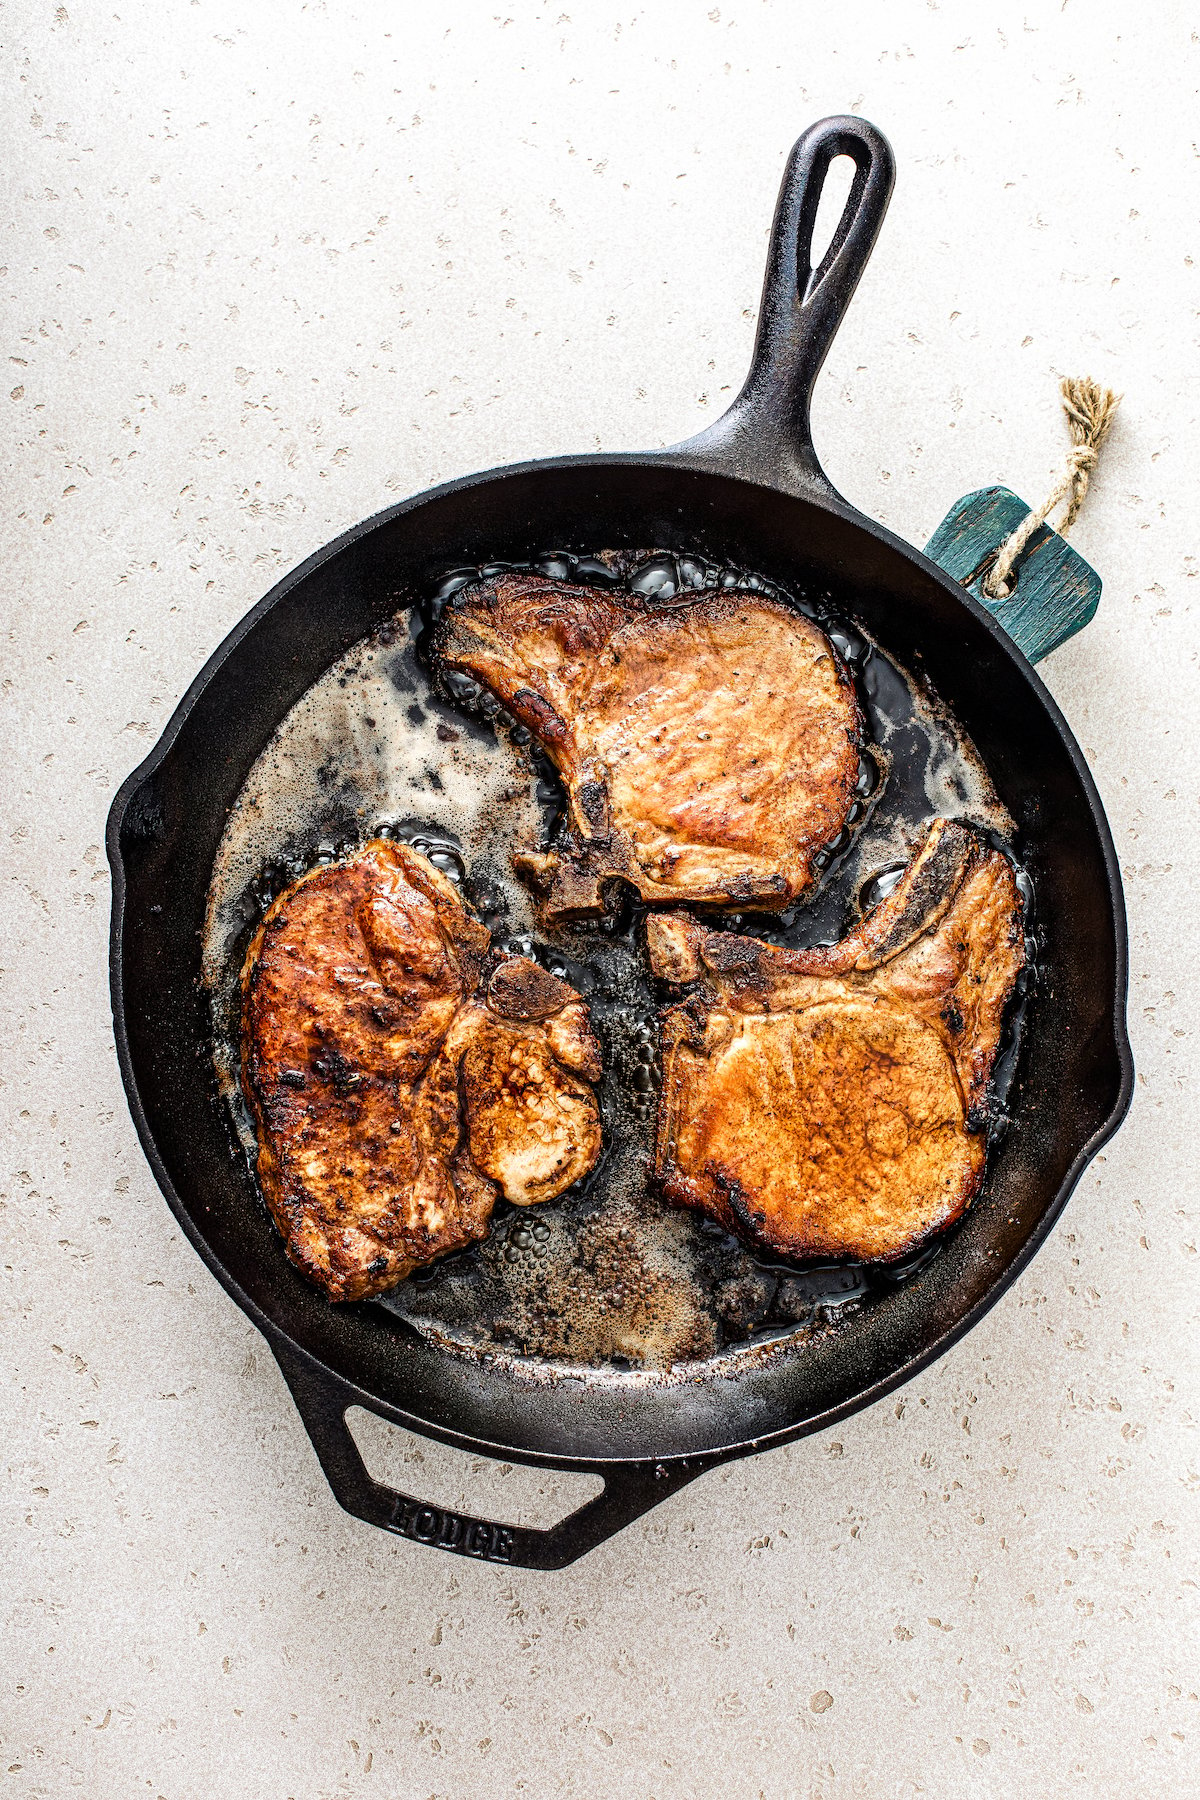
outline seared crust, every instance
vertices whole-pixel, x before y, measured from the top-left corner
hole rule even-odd
[[[797,953],[710,930],[682,917],[651,917],[647,930],[652,967],[659,979],[694,991],[661,1015],[664,1076],[659,1105],[655,1173],[665,1198],[703,1212],[757,1245],[793,1258],[844,1256],[866,1261],[894,1261],[961,1215],[978,1191],[984,1174],[987,1095],[1006,1006],[1025,958],[1022,911],[1012,866],[968,826],[938,819],[896,890],[837,945]]]
[[[467,674],[484,684],[541,743],[564,781],[570,814],[551,851],[524,853],[517,868],[542,894],[550,921],[602,911],[602,883],[621,876],[648,902],[780,909],[812,883],[814,855],[844,827],[858,774],[861,719],[853,688],[823,631],[795,610],[760,594],[706,591],[670,607],[652,606],[629,593],[605,593],[511,572],[465,591],[439,625],[434,651],[443,668]]]
[[[486,1235],[493,1206],[501,1195],[520,1204],[552,1198],[593,1165],[600,1148],[600,1118],[590,1083],[599,1078],[599,1056],[583,1004],[574,990],[523,959],[497,968],[485,996],[476,994],[490,941],[487,930],[467,913],[453,885],[421,855],[399,844],[375,840],[347,861],[312,871],[273,902],[251,944],[243,970],[243,1086],[257,1126],[259,1183],[293,1261],[334,1300],[361,1299],[386,1290],[419,1266]]]

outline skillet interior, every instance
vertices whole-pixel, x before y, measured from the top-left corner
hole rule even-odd
[[[731,1450],[812,1428],[861,1405],[946,1347],[1002,1290],[1047,1229],[1088,1156],[1123,1114],[1130,1080],[1122,1020],[1124,932],[1108,830],[1077,748],[1039,683],[996,625],[947,578],[892,537],[843,510],[657,457],[549,463],[459,483],[370,520],[284,581],[238,628],[198,679],[153,757],[123,787],[110,820],[110,852],[124,879],[123,910],[113,944],[118,1045],[143,1141],[177,1215],[220,1279],[270,1334],[301,1348],[418,1429],[504,1451],[582,1460],[651,1459]],[[206,888],[228,808],[281,717],[337,657],[451,563],[523,558],[550,547],[593,549],[599,545],[693,550],[758,570],[786,587],[823,587],[903,664],[925,674],[972,738],[1018,828],[1018,850],[1038,889],[1041,978],[1030,1003],[1013,1115],[984,1195],[931,1267],[833,1332],[782,1355],[726,1359],[698,1379],[615,1371],[585,1381],[474,1363],[407,1336],[374,1307],[330,1307],[287,1262],[238,1156],[208,1075],[210,1024],[198,977]]]

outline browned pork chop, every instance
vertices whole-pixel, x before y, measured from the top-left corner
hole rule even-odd
[[[703,928],[681,916],[654,916],[648,922],[649,950],[656,977],[694,991],[661,1015],[664,1075],[659,1104],[655,1172],[666,1198],[709,1215],[757,1245],[790,1257],[842,1256],[869,1261],[893,1261],[957,1218],[975,1197],[984,1174],[988,1090],[1007,1004],[1025,960],[1022,909],[1011,864],[968,826],[938,819],[896,889],[837,945],[798,952]]]
[[[555,1197],[593,1165],[600,1150],[600,1119],[591,1084],[600,1077],[599,1049],[575,990],[524,958],[500,964],[479,993],[490,934],[466,910],[452,883],[417,852],[398,844],[375,840],[349,859],[307,874],[272,903],[250,947],[243,971],[243,1086],[257,1126],[259,1183],[294,1262],[334,1300],[361,1299],[385,1291],[422,1264],[484,1236],[497,1198],[527,1204]]]
[[[548,920],[602,911],[601,884],[620,876],[650,902],[782,908],[813,881],[813,856],[843,830],[858,777],[861,719],[853,688],[823,631],[793,608],[758,593],[705,592],[667,607],[626,592],[601,592],[528,574],[508,573],[463,591],[438,627],[434,650],[442,669],[468,674],[487,687],[545,748],[567,788],[568,820],[551,850],[519,857],[518,870],[544,893]]]

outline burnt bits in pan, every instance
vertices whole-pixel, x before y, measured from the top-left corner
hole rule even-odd
[[[628,889],[613,891],[603,916],[547,929],[511,862],[520,845],[554,843],[566,801],[557,773],[529,736],[477,683],[442,687],[426,658],[430,629],[469,585],[514,563],[448,572],[419,606],[398,595],[396,615],[346,654],[293,708],[255,764],[232,811],[214,869],[204,947],[204,973],[213,1013],[215,1067],[243,1152],[253,1155],[255,1138],[237,1093],[234,989],[245,948],[271,898],[306,869],[383,834],[438,856],[502,949],[533,957],[585,995],[602,1049],[601,1105],[605,1142],[596,1170],[563,1197],[537,1210],[546,1234],[525,1240],[531,1220],[500,1202],[489,1240],[430,1266],[378,1302],[406,1325],[466,1355],[525,1357],[548,1369],[684,1364],[824,1330],[915,1274],[939,1253],[940,1239],[914,1261],[884,1270],[847,1264],[777,1265],[709,1222],[668,1209],[646,1189],[659,1080],[656,994],[643,956],[644,906]],[[871,881],[907,860],[923,826],[934,815],[969,818],[1008,846],[1014,831],[972,746],[933,696],[837,611],[827,595],[800,594],[708,555],[554,553],[532,560],[542,575],[594,587],[626,585],[655,605],[713,587],[765,593],[822,625],[853,680],[863,721],[863,744],[846,834],[817,853],[817,882],[800,900],[778,911],[722,913],[721,924],[796,950],[839,939],[867,906]],[[1019,1054],[1020,1007],[1008,1021],[993,1084],[994,1132]]]

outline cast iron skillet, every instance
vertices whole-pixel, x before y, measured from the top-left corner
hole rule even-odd
[[[338,1501],[363,1520],[463,1554],[533,1567],[562,1567],[712,1465],[813,1432],[876,1400],[941,1354],[995,1303],[1044,1239],[1087,1163],[1125,1116],[1133,1073],[1125,1028],[1126,929],[1116,856],[1098,795],[1072,734],[1030,665],[991,616],[926,557],[846,505],[820,470],[808,428],[811,388],[878,234],[894,178],[890,146],[868,122],[841,116],[813,125],[793,148],[777,208],[752,371],[731,410],[704,434],[664,453],[561,458],[460,479],[386,510],[325,547],[279,584],[232,632],[194,682],[153,752],[120,788],[107,824],[114,879],[111,984],[117,1050],[133,1116],[153,1172],[185,1233],[276,1354]],[[835,1330],[769,1359],[727,1357],[695,1378],[598,1370],[585,1381],[440,1352],[373,1305],[331,1306],[287,1261],[230,1135],[210,1079],[210,1025],[198,973],[206,888],[229,806],[282,716],[334,660],[449,565],[529,557],[550,548],[649,547],[706,552],[795,588],[827,588],[904,665],[924,673],[974,740],[1011,815],[1038,895],[1040,977],[1031,1000],[1013,1115],[984,1194],[931,1267]],[[602,1475],[604,1492],[551,1530],[509,1528],[446,1512],[380,1486],[368,1474],[344,1421],[350,1404],[474,1453]],[[830,249],[814,271],[809,256],[820,190],[833,157],[854,160],[854,185]]]

